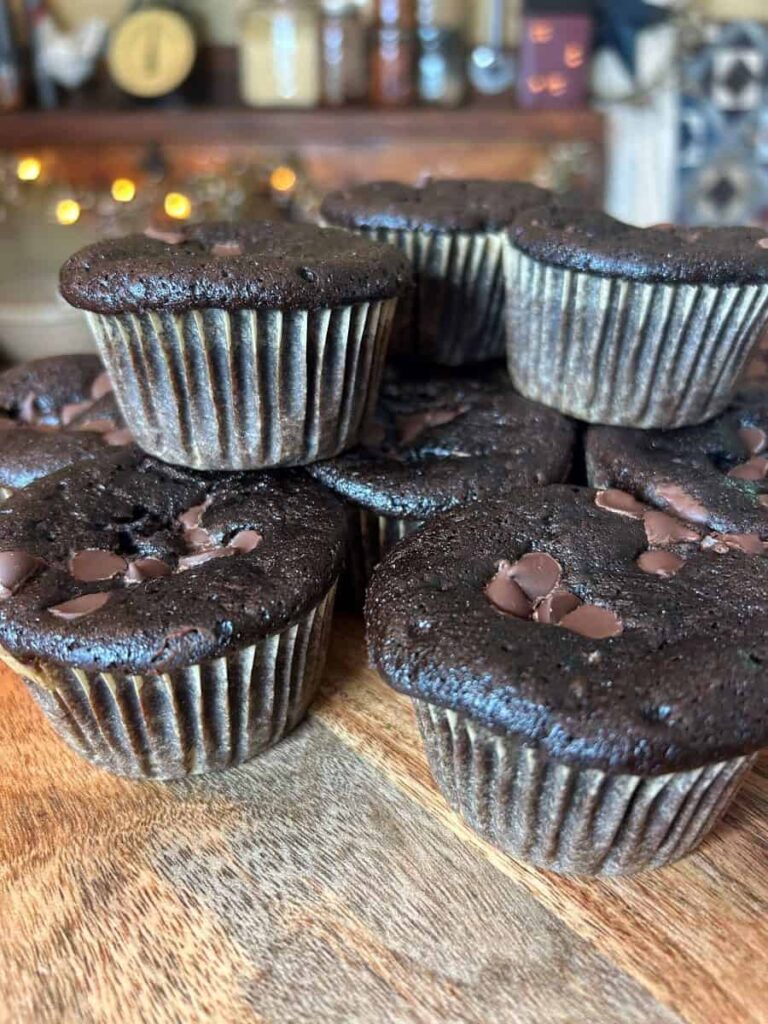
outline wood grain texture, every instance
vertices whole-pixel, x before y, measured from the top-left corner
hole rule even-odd
[[[755,775],[719,834],[686,864],[636,882],[592,884],[559,879],[515,863],[473,836],[447,808],[429,777],[410,706],[364,667],[360,625],[348,619],[337,626],[325,693],[305,725],[275,750],[242,769],[165,785],[123,781],[89,766],[60,744],[15,676],[3,670],[0,682],[0,1024],[205,1021],[366,1022],[565,1024],[665,1024],[758,1021],[765,1005],[765,819],[768,779]]]
[[[3,866],[0,881],[0,1021],[94,1021],[448,1021],[480,1023],[486,1020],[580,1022],[674,1022],[674,1018],[486,860],[458,840],[315,720],[274,751],[245,769],[164,786],[120,781],[82,762],[56,740],[17,680],[6,672],[0,680],[0,854]]]
[[[665,869],[628,879],[597,881],[562,878],[512,860],[480,839],[448,807],[433,782],[421,749],[420,737],[409,701],[392,692],[372,669],[362,668],[362,632],[350,620],[344,628],[350,639],[346,645],[337,644],[329,673],[327,694],[313,712],[344,740],[396,783],[408,796],[537,899],[564,922],[691,1024],[765,1024],[768,1009],[768,761],[749,775],[734,804],[716,830],[693,855]]]
[[[258,110],[241,107],[167,110],[162,109],[41,111],[5,114],[0,120],[0,148],[64,145],[143,144],[153,139],[168,144],[218,143],[222,142],[295,146],[322,144],[334,146],[376,146],[388,142],[467,140],[488,143],[511,138],[550,143],[579,139],[600,143],[603,136],[603,117],[592,109],[540,111],[471,106],[454,110],[425,109],[379,110],[352,107],[339,110],[320,109],[308,111]]]

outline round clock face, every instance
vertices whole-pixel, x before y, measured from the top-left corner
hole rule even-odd
[[[107,58],[110,74],[118,86],[127,93],[142,98],[152,98],[164,95],[179,87],[191,72],[196,52],[195,37],[189,24],[181,15],[169,10],[149,8],[138,11],[125,18],[114,30],[110,38]]]

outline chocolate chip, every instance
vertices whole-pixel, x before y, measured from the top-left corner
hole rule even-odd
[[[61,409],[59,415],[61,422],[64,426],[68,426],[78,416],[90,409],[93,404],[91,400],[81,402],[65,404]]]
[[[134,439],[132,433],[126,428],[122,429],[117,429],[103,435],[103,439],[106,444],[112,446],[124,446],[132,443]]]
[[[87,549],[74,553],[71,557],[69,563],[69,571],[74,578],[84,582],[91,582],[110,579],[126,571],[128,564],[124,558],[111,552],[98,549]]]
[[[678,516],[689,521],[706,523],[710,516],[709,511],[699,502],[678,485],[671,482],[666,482],[656,485],[655,490],[657,497],[665,502]]]
[[[731,549],[738,550],[751,555],[762,555],[766,553],[765,545],[758,534],[723,534],[723,542]]]
[[[96,377],[92,383],[90,391],[91,397],[93,401],[97,401],[113,390],[113,385],[109,375],[105,370]]]
[[[35,424],[39,418],[36,406],[36,396],[34,392],[29,392],[22,401],[19,408],[19,419],[23,422],[29,424]]]
[[[229,540],[228,545],[243,554],[247,554],[256,548],[261,542],[263,538],[256,530],[245,529],[238,532]]]
[[[182,528],[186,530],[191,530],[199,526],[204,513],[210,505],[212,500],[209,496],[201,503],[191,507],[177,516],[177,521]]]
[[[560,564],[548,554],[539,552],[533,552],[523,556],[509,568],[509,574],[517,583],[527,597],[534,602],[545,597],[555,589],[560,581],[562,570]]]
[[[97,593],[85,594],[57,605],[49,607],[48,611],[55,616],[67,620],[75,620],[92,613],[105,606],[111,598],[111,594],[107,592],[99,592]]]
[[[429,428],[445,425],[453,421],[461,415],[467,412],[468,406],[461,406],[456,408],[434,409],[429,409],[406,416],[398,417],[397,422],[399,437],[399,444],[402,446],[410,444]]]
[[[201,527],[195,527],[195,528],[184,530],[184,537],[185,541],[190,548],[196,551],[209,549],[213,547],[213,538],[209,531]]]
[[[484,589],[485,596],[494,607],[506,614],[525,619],[530,618],[533,608],[532,604],[518,583],[511,578],[510,571],[512,567],[508,561],[502,560],[498,566],[497,572],[486,585]]]
[[[158,228],[151,225],[144,230],[145,236],[153,239],[162,241],[170,245],[178,245],[184,241],[184,234],[180,232],[176,232],[169,229]]]
[[[666,513],[655,510],[648,510],[644,517],[644,525],[648,543],[653,546],[665,546],[670,544],[695,542],[700,540],[700,534]]]
[[[579,635],[592,639],[603,639],[618,635],[623,631],[623,624],[616,614],[608,609],[599,606],[584,604],[565,616],[560,622],[560,626]]]
[[[217,242],[212,245],[211,250],[212,254],[217,257],[238,256],[243,255],[243,246],[238,242],[234,240],[230,241]]]
[[[647,551],[640,555],[637,561],[638,567],[644,572],[666,578],[674,576],[686,562],[681,556],[671,552],[659,550],[657,551]]]
[[[0,552],[0,600],[4,600],[11,596],[46,563],[43,559],[21,550]]]
[[[556,625],[562,621],[563,617],[580,606],[581,602],[577,596],[565,590],[557,590],[547,596],[538,604],[533,615],[534,620],[542,624]]]
[[[630,494],[618,489],[597,490],[595,497],[595,505],[604,510],[614,512],[635,519],[642,519],[648,508]]]
[[[150,557],[138,558],[129,564],[126,574],[126,581],[130,583],[138,583],[146,580],[168,576],[172,573],[172,569],[167,563],[160,559],[149,556]]]
[[[101,434],[107,434],[116,432],[112,421],[105,419],[96,419],[77,426],[75,430],[93,432]]]
[[[768,474],[768,459],[757,456],[754,456],[745,463],[731,469],[727,474],[728,477],[746,481],[760,481],[766,478]]]
[[[721,534],[711,534],[704,537],[701,541],[701,550],[710,551],[719,554],[726,554],[731,549],[724,541]]]
[[[236,549],[222,546],[180,557],[178,560],[177,571],[183,572],[212,560],[225,557],[229,557],[238,553]]]
[[[748,426],[739,430],[739,435],[745,446],[751,455],[756,455],[763,451],[768,443],[768,436],[765,431],[755,426]]]

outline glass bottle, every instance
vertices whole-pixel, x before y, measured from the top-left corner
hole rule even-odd
[[[349,103],[361,102],[366,98],[368,88],[367,33],[358,6],[348,0],[325,0],[323,7],[322,34],[322,61],[323,101],[330,106],[339,106]]]
[[[459,106],[466,95],[466,58],[464,38],[465,20],[465,8],[463,0],[419,0],[418,9],[418,83],[419,97],[422,103],[447,107]]]
[[[250,7],[244,14],[240,47],[240,89],[243,102],[254,107],[313,107],[319,104],[321,96],[320,23],[318,8],[305,0],[265,0]]]
[[[416,100],[416,88],[415,77],[417,50],[417,39],[415,29],[415,0],[375,0],[375,17],[371,32],[370,99],[373,106],[388,107],[408,106]]]

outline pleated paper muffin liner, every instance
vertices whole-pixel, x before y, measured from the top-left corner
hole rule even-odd
[[[537,746],[526,743],[519,737],[497,735],[462,714],[416,699],[414,703],[431,770],[448,802],[477,833],[512,856],[560,873],[599,876],[628,874],[668,864],[690,852],[716,824],[757,755],[743,756],[695,769],[648,777],[575,767],[553,760]]]
[[[416,289],[401,300],[395,319],[391,353],[452,366],[503,357],[505,351],[503,247],[502,237],[499,233],[435,232],[413,230],[359,229],[359,233],[368,238],[394,245],[408,257],[415,271]]]
[[[508,242],[505,246],[505,273],[507,289],[507,356],[510,375],[516,388],[526,397],[588,422],[648,428],[673,428],[697,424],[719,414],[730,400],[740,374],[768,318],[768,285],[715,286],[637,282],[547,265],[528,256]]]
[[[244,763],[275,744],[301,721],[318,688],[328,647],[335,586],[317,606],[291,627],[232,653],[162,674],[129,675],[123,673],[85,671],[42,662],[33,673],[5,653],[2,658],[23,676],[27,686],[61,738],[85,759],[118,775],[140,778],[169,779],[225,769]]]
[[[340,586],[342,603],[348,608],[359,609],[363,606],[367,587],[374,568],[397,542],[421,526],[420,520],[383,516],[361,507],[348,504],[347,509],[348,526],[344,569]]]
[[[301,465],[333,456],[355,444],[377,396],[397,299],[308,311],[195,309],[181,314],[158,312],[87,315],[126,422],[140,447],[164,461],[200,469],[252,469],[283,465]]]

